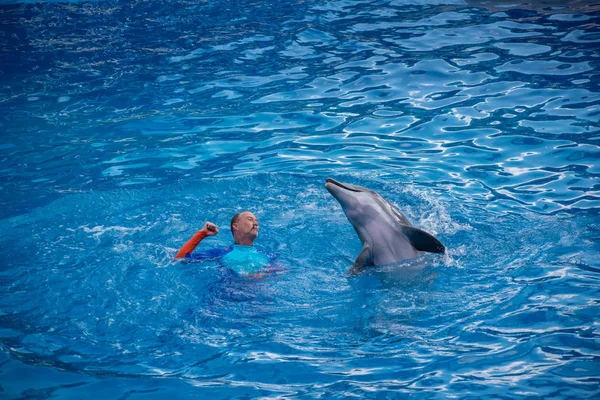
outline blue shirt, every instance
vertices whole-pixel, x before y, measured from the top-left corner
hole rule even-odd
[[[224,255],[221,260],[224,265],[225,266],[230,269],[241,275],[255,274],[260,272],[262,270],[269,264],[270,260],[268,256],[258,251],[255,247],[243,245],[235,244],[233,250]]]
[[[224,249],[213,249],[191,254],[185,257],[191,261],[198,261],[219,260],[222,265],[241,275],[258,274],[256,273],[264,272],[266,267],[271,263],[271,258],[263,252],[259,251],[253,246],[249,246],[238,244],[232,246]]]

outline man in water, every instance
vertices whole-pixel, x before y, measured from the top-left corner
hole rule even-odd
[[[223,265],[241,275],[252,276],[262,276],[270,271],[264,269],[270,265],[270,258],[265,254],[257,250],[253,245],[254,241],[258,235],[259,227],[257,218],[251,211],[243,211],[233,216],[230,226],[234,239],[234,244],[224,249],[214,249],[196,253],[192,252],[205,237],[218,235],[219,230],[218,226],[210,222],[206,222],[202,229],[197,232],[190,240],[184,244],[175,257],[178,259],[188,259],[194,261],[200,261],[212,259],[219,259]]]

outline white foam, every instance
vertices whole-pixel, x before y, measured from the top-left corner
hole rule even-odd
[[[87,226],[83,226],[77,227],[87,233],[92,233],[94,238],[98,238],[106,233],[111,232],[116,232],[124,236],[137,232],[148,229],[147,225],[146,227],[131,227],[131,228],[119,226],[110,226],[106,227],[102,225],[91,228]]]
[[[473,229],[469,224],[462,224],[452,220],[452,218],[444,205],[440,199],[434,196],[429,192],[424,190],[415,188],[412,184],[405,187],[405,191],[426,202],[430,205],[428,212],[422,213],[418,221],[418,224],[421,229],[434,234],[440,234],[453,235],[461,231],[469,231]]]

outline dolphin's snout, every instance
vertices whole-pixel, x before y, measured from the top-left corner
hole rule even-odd
[[[327,178],[326,180],[326,184],[325,184],[327,188],[328,183],[330,185],[340,185],[338,184],[340,183],[335,180],[331,178]]]
[[[325,187],[331,194],[331,190],[334,185],[333,182],[334,180],[330,178],[327,178],[326,180]]]
[[[360,187],[353,185],[348,185],[331,178],[327,178],[325,186],[327,190],[331,193],[333,188],[339,188],[354,192],[361,192]]]
[[[335,197],[334,192],[335,190],[340,188],[339,182],[338,182],[331,178],[327,178],[326,180],[325,187],[327,191]]]

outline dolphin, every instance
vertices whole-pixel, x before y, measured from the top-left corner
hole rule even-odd
[[[340,204],[345,214],[357,233],[363,244],[362,249],[350,270],[350,274],[356,274],[362,271],[365,266],[372,266],[385,265],[420,256],[421,252],[444,253],[446,248],[439,240],[432,235],[422,230],[413,227],[406,217],[375,191],[360,186],[342,183],[327,177],[325,186],[328,191]]]

